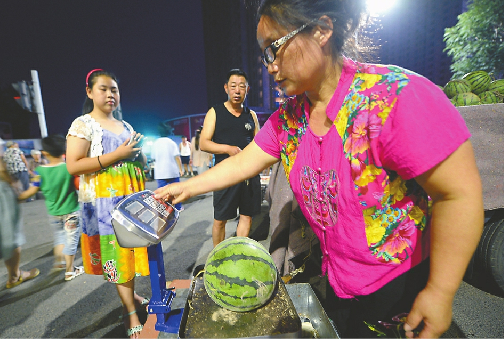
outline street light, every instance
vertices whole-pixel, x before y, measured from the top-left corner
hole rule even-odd
[[[374,17],[377,17],[384,14],[394,7],[397,1],[398,0],[367,0],[366,3],[367,8],[370,15]]]

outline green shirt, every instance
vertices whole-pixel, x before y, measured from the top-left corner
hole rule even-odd
[[[40,189],[44,195],[45,199],[45,203],[49,214],[55,216],[65,215],[79,210],[78,198],[74,183],[74,177],[70,175],[67,169],[66,163],[63,162],[56,165],[51,165],[39,166],[36,171],[40,176],[41,180],[40,185]]]

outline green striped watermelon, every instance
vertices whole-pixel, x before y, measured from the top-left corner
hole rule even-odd
[[[445,86],[443,90],[446,95],[451,99],[452,98],[456,95],[462,93],[466,93],[471,91],[471,87],[469,83],[465,80],[461,79],[457,79],[455,80],[450,80]]]
[[[276,288],[277,280],[277,269],[270,254],[261,244],[254,240],[246,237],[233,237],[220,242],[210,253],[205,264],[204,283],[207,293],[217,305],[232,311],[246,312],[260,307],[267,303]]]
[[[458,94],[454,97],[452,98],[452,102],[454,102],[456,107],[457,106],[465,106],[476,105],[480,104],[480,98],[475,94],[470,92],[468,93],[464,93]]]
[[[490,76],[487,72],[483,71],[474,71],[469,73],[468,73],[463,76],[462,79],[467,81],[470,84],[471,88],[471,92],[478,95],[483,92],[487,90],[489,85],[491,81],[491,77]]]
[[[501,103],[503,102],[502,97],[498,92],[494,91],[486,91],[482,93],[479,96],[481,100],[481,104],[490,104]]]
[[[489,84],[488,91],[495,91],[501,94],[502,95],[504,95],[504,79],[501,79],[493,81]]]

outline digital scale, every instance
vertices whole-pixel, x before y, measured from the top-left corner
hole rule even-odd
[[[184,292],[185,304],[183,308],[171,308],[177,293],[172,289],[166,287],[163,253],[161,241],[172,232],[181,212],[168,203],[154,198],[154,193],[146,190],[130,195],[118,203],[112,211],[112,222],[119,246],[128,248],[147,246],[152,294],[148,307],[148,313],[156,314],[157,320],[155,326],[160,338],[259,338],[270,337],[276,338],[325,337],[338,337],[337,333],[328,318],[309,284],[296,284],[284,285],[281,279],[270,301],[260,308],[247,312],[234,312],[220,307],[207,295],[203,281],[203,275],[198,275],[193,279],[190,289]],[[310,321],[310,331],[306,331],[306,321]]]

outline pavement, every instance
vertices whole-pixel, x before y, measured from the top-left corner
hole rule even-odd
[[[38,266],[41,272],[40,276],[33,280],[25,282],[12,289],[5,289],[7,275],[3,260],[0,265],[0,338],[75,338],[79,337],[100,338],[114,338],[125,337],[124,327],[119,317],[123,313],[114,285],[107,282],[100,276],[82,275],[69,282],[64,282],[63,273],[50,273],[53,262],[52,253],[52,234],[43,199],[31,202],[22,204],[24,232],[28,242],[22,246],[21,266],[24,271]],[[212,205],[212,193],[192,198],[183,205],[185,209],[173,231],[162,243],[167,284],[179,290],[176,299],[179,304],[185,301],[179,298],[188,287],[194,267],[205,262],[208,254],[213,247],[211,236],[213,214]],[[504,338],[504,296],[489,290],[483,280],[478,287],[463,282],[455,298],[452,328],[442,337],[491,338]],[[268,205],[264,202],[261,215],[254,219],[250,236],[269,248],[269,234]],[[145,323],[141,338],[165,338],[167,333],[155,331],[156,317],[140,313],[140,320]],[[137,277],[135,281],[135,289],[141,296],[151,296],[150,277]],[[236,222],[230,221],[226,231],[226,238],[234,233]],[[80,249],[75,260],[76,265],[83,264]],[[155,190],[155,182],[146,182],[146,189]]]

